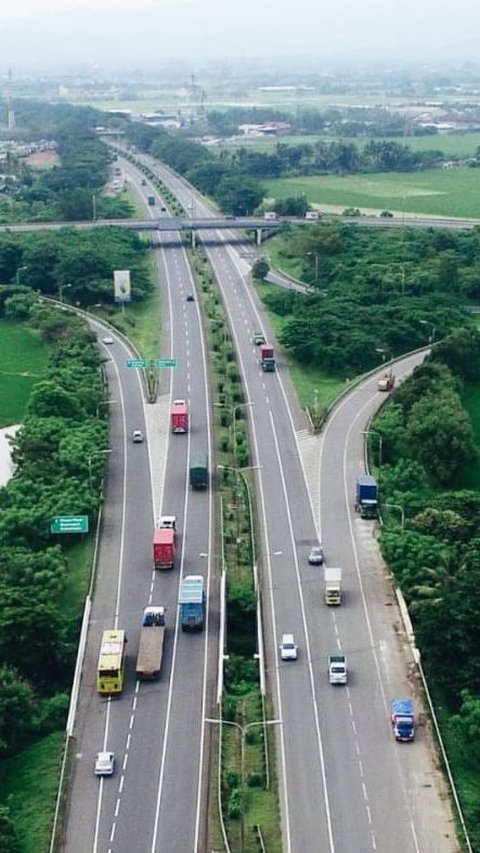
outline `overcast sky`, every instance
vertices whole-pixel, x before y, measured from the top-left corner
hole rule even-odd
[[[129,66],[173,59],[188,59],[194,68],[196,59],[271,56],[310,56],[338,61],[343,57],[400,58],[406,61],[453,59],[478,60],[478,39],[480,32],[480,2],[476,0],[458,0],[453,4],[435,0],[299,0],[95,0],[5,0],[0,5],[0,71],[3,75],[7,67],[15,67],[38,65],[43,67],[67,63],[89,62],[122,64]]]

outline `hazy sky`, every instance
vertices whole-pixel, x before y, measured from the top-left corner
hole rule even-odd
[[[175,59],[191,59],[193,68],[196,58],[213,58],[302,55],[339,60],[343,57],[400,58],[414,61],[447,58],[477,60],[480,29],[480,3],[476,0],[458,0],[454,5],[438,0],[304,0],[95,0],[15,0],[8,2],[0,3],[0,72],[4,74],[7,67],[40,65],[51,66],[59,63],[102,62],[128,65]]]

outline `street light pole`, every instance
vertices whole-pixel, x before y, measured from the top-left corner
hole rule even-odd
[[[18,268],[17,269],[15,275],[15,282],[16,286],[20,286],[20,273],[28,269],[28,266],[25,265]]]
[[[99,411],[101,406],[107,406],[107,405],[116,403],[118,401],[111,399],[113,400],[103,400],[98,403],[96,409],[96,417],[98,420],[99,416]]]
[[[428,340],[429,344],[433,343],[435,339],[436,329],[434,325],[429,321],[425,320],[419,320],[418,322],[423,325],[430,326],[431,328],[431,333],[429,336]]]
[[[361,434],[367,435],[367,441],[369,435],[372,434],[377,436],[379,443],[379,468],[382,464],[382,449],[383,439],[381,434],[377,431],[369,428],[369,429],[361,431]]]
[[[90,493],[92,493],[92,460],[94,456],[104,454],[108,454],[113,451],[110,449],[99,450],[95,451],[87,457],[88,461],[89,477],[89,481]]]
[[[282,720],[278,719],[257,721],[252,722],[242,725],[234,721],[229,721],[218,718],[204,718],[204,722],[212,724],[223,725],[228,725],[234,727],[240,732],[241,742],[241,780],[242,798],[241,821],[241,851],[243,852],[245,848],[244,840],[245,820],[245,804],[243,800],[245,792],[245,740],[247,732],[250,728],[261,726],[265,726],[282,725]]]
[[[73,284],[63,284],[65,285],[60,284],[58,288],[59,292],[59,301],[63,303],[63,293],[64,289],[71,288]]]
[[[393,508],[399,510],[401,515],[401,528],[403,534],[405,523],[405,513],[404,508],[402,505],[391,503],[385,503],[385,507],[388,508]]]

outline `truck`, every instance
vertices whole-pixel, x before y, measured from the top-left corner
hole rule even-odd
[[[265,211],[264,214],[264,219],[267,220],[276,220],[277,218],[277,213],[274,211]]]
[[[155,196],[151,195],[149,195],[147,199],[149,207],[150,206],[154,206],[155,204]]]
[[[170,527],[159,527],[154,530],[153,545],[153,560],[155,569],[170,569],[174,566],[176,547],[176,530]]]
[[[328,673],[329,683],[335,685],[347,685],[347,667],[346,656],[341,654],[333,654],[328,656]]]
[[[162,606],[149,606],[144,609],[143,613],[138,654],[136,664],[136,675],[139,680],[149,680],[158,678],[160,674],[163,652],[165,629],[165,608]]]
[[[171,430],[173,434],[187,433],[189,425],[189,414],[185,400],[181,399],[173,400],[170,416]]]
[[[263,372],[274,372],[276,369],[276,361],[274,355],[274,348],[269,344],[263,344],[260,348],[260,360]]]
[[[325,592],[325,603],[328,605],[340,605],[342,597],[342,569],[337,567],[325,567],[324,570]]]
[[[379,379],[377,385],[378,390],[384,392],[388,392],[394,388],[395,382],[395,375],[390,371],[384,373]]]
[[[396,740],[406,742],[414,740],[415,734],[415,720],[414,703],[410,698],[392,699],[391,708],[391,721],[394,735]]]
[[[180,619],[182,631],[199,631],[203,630],[205,615],[205,605],[206,607],[204,580],[203,576],[199,575],[187,575],[182,580],[180,588],[179,602],[180,608]]]
[[[206,489],[208,486],[209,477],[208,466],[208,455],[205,451],[204,453],[197,453],[191,457],[190,466],[190,484],[193,489]]]
[[[378,487],[376,479],[370,474],[359,474],[356,481],[355,488],[355,510],[360,513],[361,518],[378,518]]]
[[[315,221],[319,220],[320,216],[318,211],[317,211],[310,210],[305,213],[305,218],[306,220]]]
[[[172,529],[176,532],[176,516],[172,515],[163,515],[159,517],[158,528],[167,528]]]

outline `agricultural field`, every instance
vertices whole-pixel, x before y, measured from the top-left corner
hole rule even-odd
[[[442,152],[446,159],[453,157],[467,158],[473,156],[480,145],[480,133],[468,133],[464,134],[456,134],[410,137],[403,136],[397,137],[385,137],[385,141],[407,146],[414,152],[418,152],[434,150]],[[318,142],[342,142],[346,144],[354,144],[361,150],[371,141],[379,142],[382,138],[356,137],[341,138],[329,136],[322,134],[287,134],[274,137],[252,137],[238,138],[230,142],[226,141],[220,144],[219,148],[236,149],[242,147],[265,153],[273,152],[277,144],[288,145],[313,145]]]
[[[282,198],[305,194],[309,202],[327,210],[335,209],[340,211],[346,208],[358,208],[364,212],[378,213],[383,210],[389,210],[398,214],[406,213],[471,218],[480,218],[480,170],[459,167],[451,170],[433,169],[418,173],[383,173],[341,176],[317,176],[302,178],[288,178],[263,181],[268,198]]]
[[[19,422],[23,417],[26,403],[29,397],[33,385],[44,375],[48,357],[48,346],[33,330],[28,328],[25,324],[12,322],[0,318],[0,354],[1,358],[0,381],[0,399],[1,403],[0,418],[0,427],[9,426]]]

